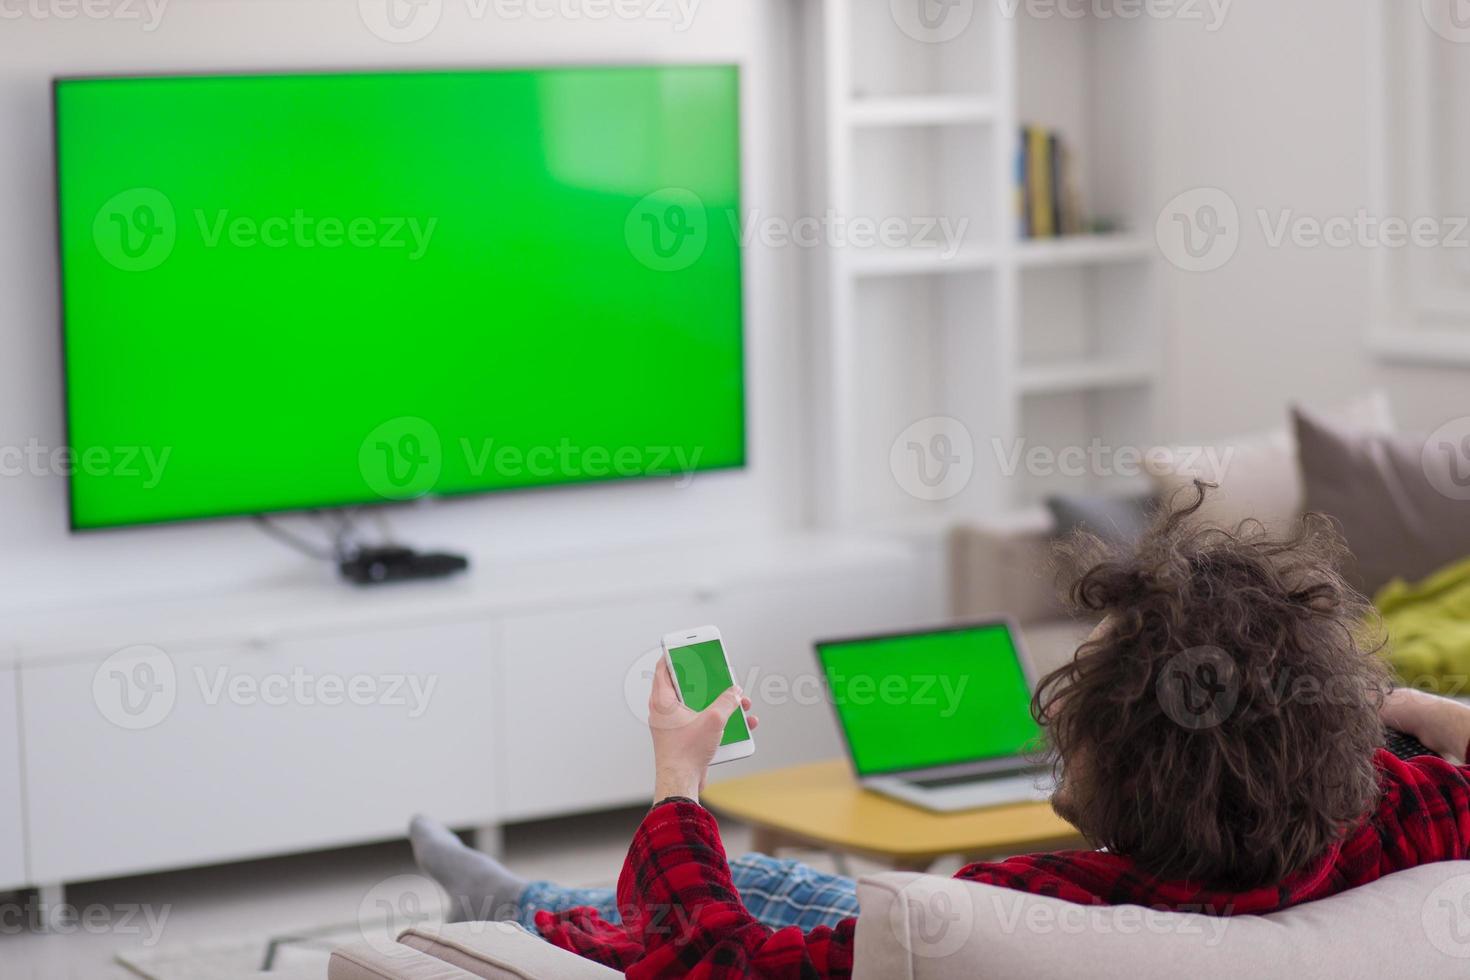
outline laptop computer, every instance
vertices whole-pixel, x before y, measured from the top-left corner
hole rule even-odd
[[[1004,618],[931,629],[817,642],[816,654],[856,776],[864,787],[932,811],[947,812],[1049,798],[1053,787],[1049,772],[1033,760],[1043,734],[1029,712],[1035,679],[1014,625]]]

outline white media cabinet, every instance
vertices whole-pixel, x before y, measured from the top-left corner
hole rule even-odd
[[[501,823],[639,803],[651,792],[652,768],[643,718],[650,651],[666,631],[710,622],[722,627],[741,681],[764,720],[754,758],[728,766],[729,773],[833,756],[841,751],[810,646],[821,636],[887,629],[939,618],[945,604],[931,556],[900,539],[797,535],[557,560],[481,565],[459,579],[359,589],[322,575],[231,594],[30,613],[8,623],[0,668],[0,889],[37,886],[58,903],[64,883],[400,838],[415,811],[482,832],[491,844]],[[136,715],[118,714],[121,684]]]

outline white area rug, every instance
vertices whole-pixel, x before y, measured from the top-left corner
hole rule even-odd
[[[302,929],[282,934],[241,936],[159,946],[148,950],[127,950],[117,955],[117,961],[129,970],[147,980],[324,980],[331,951],[341,946],[363,942],[391,944],[399,933],[413,925],[442,923],[445,901],[443,894],[431,880],[416,874],[403,874],[382,881],[361,898],[356,921]]]
[[[118,962],[140,977],[149,980],[251,980],[325,980],[330,953],[334,948],[364,941],[391,941],[386,928],[375,936],[367,936],[354,924],[338,924],[303,931],[289,936],[265,937],[239,937],[188,944],[168,945],[145,951],[130,951],[117,955]],[[269,956],[272,962],[270,972],[261,972]]]

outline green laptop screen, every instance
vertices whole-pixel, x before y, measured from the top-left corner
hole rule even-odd
[[[945,631],[818,644],[818,655],[839,720],[846,737],[859,775],[866,776],[1016,755],[1039,746],[1040,730],[1030,714],[1030,688],[1007,626],[996,624]]]

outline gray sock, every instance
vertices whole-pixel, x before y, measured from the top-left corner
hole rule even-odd
[[[466,846],[454,833],[442,824],[420,815],[414,817],[410,826],[410,838],[416,863],[447,892],[450,899],[448,921],[493,921],[514,918],[518,913],[519,900],[527,882],[490,856]]]

